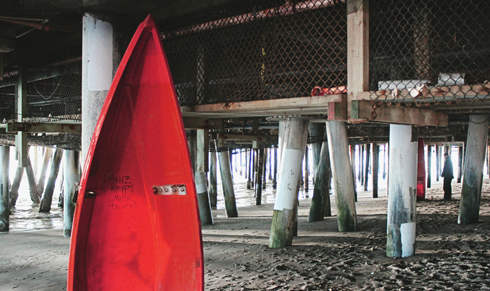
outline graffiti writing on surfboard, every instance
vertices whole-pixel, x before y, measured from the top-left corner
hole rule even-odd
[[[131,176],[117,176],[114,174],[109,174],[110,187],[110,191],[113,196],[112,202],[110,205],[113,210],[130,209],[138,209],[138,203],[133,199],[133,195],[134,185],[131,180]]]

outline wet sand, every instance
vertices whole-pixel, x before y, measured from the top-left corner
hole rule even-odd
[[[272,203],[238,208],[239,218],[225,219],[223,209],[213,211],[215,224],[203,227],[206,290],[433,290],[437,289],[470,290],[490,289],[490,180],[485,179],[480,212],[480,222],[472,225],[458,225],[459,195],[453,194],[454,201],[442,203],[442,186],[439,181],[434,188],[428,189],[427,197],[435,199],[417,203],[417,235],[416,256],[404,259],[394,259],[385,257],[386,231],[386,214],[387,198],[384,190],[380,191],[378,200],[370,198],[371,192],[359,192],[359,201],[356,205],[358,216],[358,231],[349,233],[338,233],[335,215],[321,222],[306,223],[311,199],[300,200],[298,237],[294,237],[293,246],[281,249],[268,249],[268,244],[272,212]],[[68,259],[69,239],[62,237],[62,230],[56,225],[54,229],[23,231],[13,231],[9,234],[0,234],[0,290],[65,290]],[[248,199],[252,192],[241,189],[236,192],[245,193],[242,199]],[[266,192],[265,201],[270,201],[273,193],[269,188]],[[460,184],[453,183],[453,193],[460,193]],[[333,215],[336,207],[332,205]]]

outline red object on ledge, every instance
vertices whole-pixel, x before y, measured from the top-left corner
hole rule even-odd
[[[311,92],[311,96],[320,96],[329,95],[342,94],[347,93],[347,86],[343,86],[328,88],[324,88],[319,86],[315,86],[312,90]]]

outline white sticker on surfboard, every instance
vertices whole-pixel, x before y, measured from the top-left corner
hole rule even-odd
[[[281,164],[281,169],[279,179],[279,187],[276,193],[276,198],[274,206],[274,210],[293,209],[294,201],[297,194],[298,189],[297,188],[299,180],[299,176],[301,171],[301,167],[303,158],[303,153],[301,150],[291,149],[285,149],[282,154]],[[282,182],[286,178],[287,183]]]

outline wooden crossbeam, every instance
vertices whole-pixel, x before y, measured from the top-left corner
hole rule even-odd
[[[41,133],[66,133],[77,134],[81,133],[81,124],[72,122],[64,123],[40,123],[22,122],[10,121],[5,125],[6,132],[8,134],[20,132]]]
[[[191,107],[181,107],[183,117],[202,117],[225,118],[244,116],[250,117],[255,116],[290,115],[326,114],[327,114],[329,103],[334,102],[338,102],[342,100],[342,94],[322,96],[313,96],[278,99],[240,102],[226,103],[199,105]]]
[[[377,122],[393,124],[403,124],[419,126],[439,126],[444,127],[448,126],[448,115],[442,112],[426,109],[415,108],[413,107],[398,106],[377,105],[373,108],[373,104],[369,101],[363,100],[353,100],[351,104],[351,119],[348,121],[352,123],[369,122]]]
[[[184,125],[185,129],[189,130],[198,129],[217,129],[219,130],[223,129],[223,123],[222,119],[203,118],[197,117],[183,117]]]
[[[402,99],[419,103],[430,102],[453,101],[457,101],[458,99],[469,98],[488,97],[490,94],[490,83],[486,84],[465,85],[443,86],[428,86],[421,89],[420,93],[412,92],[411,91],[416,89],[389,90],[369,91],[362,92],[357,95],[357,100],[372,100],[389,102],[390,101],[397,102],[402,101]],[[412,97],[411,93],[416,96]]]
[[[218,137],[216,138],[223,140],[234,140],[247,141],[266,142],[269,136],[259,135],[249,135],[231,134],[218,134]],[[276,138],[277,138],[277,136],[273,136]]]

